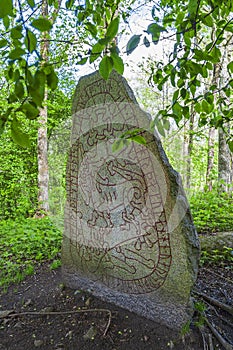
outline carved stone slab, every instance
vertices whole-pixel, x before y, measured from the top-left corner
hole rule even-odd
[[[62,248],[62,265],[63,277],[66,285],[73,288],[87,290],[103,299],[173,328],[179,329],[192,315],[192,306],[190,302],[190,292],[197,275],[199,252],[199,244],[179,175],[171,167],[165,154],[157,134],[150,131],[150,116],[141,110],[136,101],[133,93],[125,79],[113,71],[107,82],[96,73],[80,78],[73,101],[73,120],[70,149],[67,166],[67,200],[65,212],[65,225]],[[123,144],[122,134],[129,138],[136,129],[137,134],[133,141]],[[137,143],[140,135],[146,140],[146,144]]]

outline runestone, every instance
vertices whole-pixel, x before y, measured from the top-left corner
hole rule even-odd
[[[113,71],[107,81],[101,78],[98,72],[81,78],[77,86],[73,100],[71,142],[67,165],[66,182],[67,200],[65,210],[65,223],[62,247],[62,272],[66,285],[73,288],[86,290],[103,299],[173,328],[179,329],[192,316],[192,305],[190,299],[190,293],[197,275],[199,252],[199,243],[179,174],[170,165],[156,132],[151,132],[151,117],[140,108],[131,89],[124,78]]]

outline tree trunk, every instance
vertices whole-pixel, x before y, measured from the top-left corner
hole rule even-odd
[[[206,184],[208,188],[209,191],[212,191],[213,185],[213,179],[211,175],[212,170],[214,165],[214,156],[215,152],[214,148],[215,142],[215,137],[216,131],[215,133],[215,128],[211,127],[210,127],[209,131],[208,140],[208,148],[207,161],[206,180]],[[218,87],[220,84],[220,82],[221,64],[214,64],[213,74],[212,79],[212,85],[216,85]],[[214,41],[215,39],[215,28],[212,33],[213,39]],[[215,105],[216,103],[216,96],[215,98]]]
[[[48,197],[49,181],[48,160],[47,153],[48,149],[47,132],[47,100],[48,96],[47,89],[45,89],[44,102],[44,106],[40,110],[39,120],[40,126],[38,129],[38,190],[38,196],[39,214],[43,216],[47,214],[49,210],[49,195]],[[44,33],[42,36],[41,47],[41,55],[43,63],[48,62],[49,50],[48,33]],[[41,13],[42,17],[48,17],[48,4],[47,0],[43,0],[42,4]]]
[[[218,178],[220,186],[219,185],[219,190],[223,192],[230,192],[231,176],[232,169],[231,160],[231,153],[226,141],[227,135],[229,136],[230,134],[231,122],[225,121],[223,123],[223,128],[219,128],[219,147],[218,170]],[[226,84],[227,78],[227,66],[230,60],[232,51],[232,35],[228,34],[227,45],[225,46],[221,64],[222,69],[222,73],[220,81],[220,88]],[[230,104],[231,102],[229,97],[224,96],[225,101],[226,105]]]
[[[182,171],[184,187],[187,188],[187,168],[188,150],[188,144],[189,140],[188,133],[187,122],[185,122],[183,129],[183,139],[182,152],[183,160]]]
[[[220,191],[225,192],[229,192],[229,185],[231,182],[231,157],[229,148],[226,142],[226,136],[222,128],[219,128],[219,144],[218,165],[218,178]]]
[[[186,171],[187,169],[186,181],[186,185],[187,189],[190,189],[191,185],[191,167],[192,159],[193,141],[194,123],[195,113],[192,106],[189,124],[189,135],[187,151],[188,152],[187,157],[187,164]]]
[[[215,128],[211,127],[209,130],[208,141],[208,148],[207,163],[206,180],[206,184],[208,188],[209,191],[212,191],[213,187],[213,178],[211,175],[214,164],[214,156],[215,152],[214,148],[215,144]]]
[[[49,180],[48,157],[48,149],[47,126],[47,113],[48,115],[47,107],[48,91],[45,86],[44,104],[40,111],[39,120],[40,126],[38,130],[38,202],[39,206],[38,211],[40,216],[46,215],[49,210]],[[49,33],[45,32],[42,35],[41,46],[40,51],[41,49],[42,64],[47,63],[49,59]],[[41,16],[48,18],[49,11],[48,4],[48,0],[42,0]],[[57,17],[61,4],[61,0],[58,0],[57,6],[54,10],[51,16],[50,20],[54,23]]]

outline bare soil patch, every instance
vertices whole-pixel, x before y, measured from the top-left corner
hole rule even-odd
[[[195,315],[189,332],[182,336],[176,332],[165,327],[110,304],[104,302],[83,291],[67,289],[62,283],[61,269],[50,271],[47,263],[37,268],[36,273],[17,285],[11,285],[6,294],[1,291],[0,298],[0,350],[31,350],[35,349],[52,350],[80,350],[115,350],[119,349],[136,350],[163,350],[167,349],[188,350],[211,349],[211,341],[214,349],[224,349],[207,326],[196,327],[194,322],[200,322],[200,315]],[[200,268],[195,290],[208,295],[228,305],[233,305],[233,270],[225,267]],[[233,317],[227,312],[207,302],[205,312],[209,320],[228,343],[233,345]],[[194,295],[195,299],[202,302],[202,297]],[[41,311],[45,315],[39,315]]]

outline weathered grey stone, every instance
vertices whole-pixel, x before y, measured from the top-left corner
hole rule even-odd
[[[203,235],[199,235],[199,237],[201,245],[201,249],[210,252],[215,249],[219,250],[220,251],[224,250],[224,247],[233,248],[233,232],[217,232],[210,235],[209,234]]]
[[[103,80],[97,72],[80,79],[75,94],[73,104],[73,121],[70,150],[67,168],[67,200],[65,212],[65,225],[62,248],[62,268],[64,281],[69,287],[91,291],[94,295],[170,327],[179,329],[192,315],[192,305],[190,301],[190,292],[196,279],[199,255],[199,244],[179,175],[173,169],[169,163],[157,134],[150,131],[150,116],[141,110],[136,101],[133,93],[124,78],[113,71],[108,81]],[[146,145],[132,141],[128,145],[113,151],[116,140],[120,140],[123,133],[137,129],[139,134],[145,138]]]

